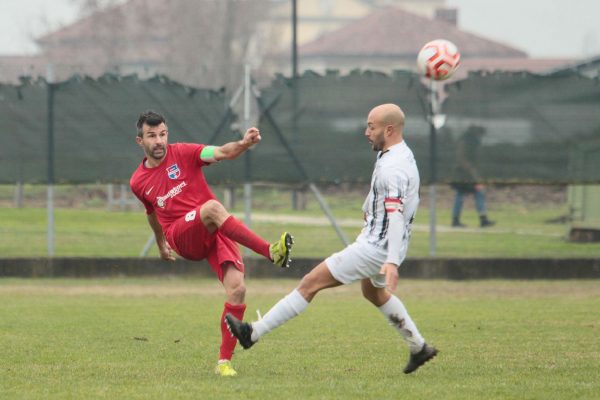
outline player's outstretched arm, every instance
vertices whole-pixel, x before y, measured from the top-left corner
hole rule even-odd
[[[161,258],[168,261],[175,261],[175,258],[172,253],[172,250],[165,237],[161,226],[154,212],[153,214],[147,214],[148,222],[153,231],[155,235],[156,242],[160,253]]]
[[[219,161],[225,159],[231,160],[236,158],[252,146],[260,142],[261,138],[260,132],[257,128],[253,127],[247,130],[241,140],[235,142],[231,142],[214,148],[214,160]]]
[[[400,264],[402,248],[402,239],[404,235],[406,227],[403,213],[404,211],[401,198],[387,198],[383,201],[388,215],[388,252],[386,260],[380,270],[380,274],[385,275],[387,289],[392,292],[396,290],[398,281],[398,268]]]

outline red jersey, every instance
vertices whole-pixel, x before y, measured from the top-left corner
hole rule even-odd
[[[146,157],[134,172],[130,180],[130,187],[138,199],[145,205],[147,215],[156,212],[157,218],[165,233],[174,221],[211,199],[216,199],[206,181],[201,168],[207,164],[200,159],[200,153],[205,145],[186,143],[168,144],[166,156],[157,167],[149,168],[145,166]]]

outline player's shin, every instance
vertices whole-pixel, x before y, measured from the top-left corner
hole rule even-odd
[[[299,314],[307,308],[309,304],[299,292],[299,291],[295,289],[276,304],[257,322],[252,323],[252,341],[256,342],[260,337],[286,322]]]
[[[237,338],[233,337],[227,328],[224,318],[227,313],[230,313],[242,321],[246,307],[246,304],[237,305],[233,305],[226,302],[224,305],[224,309],[221,317],[220,324],[222,340],[220,348],[220,353],[219,360],[230,360],[232,356],[237,343]]]
[[[422,349],[425,342],[403,304],[398,297],[392,295],[388,301],[378,308],[390,323],[402,336],[409,346],[411,353],[417,353]]]
[[[229,216],[218,229],[223,235],[247,248],[251,249],[258,254],[262,255],[266,258],[270,259],[269,247],[269,243],[256,234],[240,221],[233,216]]]

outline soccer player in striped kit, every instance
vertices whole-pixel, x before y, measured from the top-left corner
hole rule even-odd
[[[298,287],[282,299],[259,320],[250,324],[241,321],[230,313],[225,317],[228,327],[246,349],[253,345],[264,335],[304,311],[317,293],[323,289],[339,286],[360,280],[363,294],[385,317],[404,339],[408,345],[410,353],[409,360],[404,369],[404,373],[411,373],[437,354],[437,349],[427,344],[399,298],[394,295],[398,280],[398,269],[406,255],[411,232],[411,227],[419,202],[419,173],[413,154],[403,139],[404,113],[396,104],[383,104],[372,109],[368,116],[365,134],[377,156],[371,182],[370,191],[363,205],[364,226],[356,241],[341,251],[330,256],[318,265],[302,279]]]
[[[175,260],[172,251],[189,260],[207,260],[223,285],[227,296],[220,322],[222,339],[219,359],[215,372],[222,376],[235,376],[236,372],[230,362],[237,342],[228,331],[224,321],[224,315],[229,314],[242,318],[246,307],[245,298],[244,265],[236,242],[271,260],[275,265],[286,268],[290,261],[289,257],[293,241],[290,233],[284,232],[279,240],[270,244],[254,233],[240,221],[228,213],[224,206],[219,203],[206,182],[202,168],[225,159],[234,159],[261,140],[260,131],[255,128],[248,129],[241,140],[220,146],[186,143],[168,144],[168,131],[165,118],[152,110],[141,114],[137,122],[137,143],[143,149],[146,156],[131,177],[130,184],[132,191],[145,206],[148,222],[154,232],[161,259]]]

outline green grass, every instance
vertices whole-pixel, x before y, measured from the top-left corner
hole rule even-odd
[[[56,256],[122,257],[134,257],[138,255],[151,232],[143,212],[109,212],[104,210],[72,209],[57,208],[55,212],[56,240]],[[2,208],[0,212],[0,234],[3,238],[0,242],[0,253],[5,257],[24,257],[43,256],[47,255],[46,218],[46,210],[39,208],[28,208],[20,209]]]
[[[568,225],[545,222],[561,215],[561,209],[544,207],[516,210],[510,207],[499,208],[494,211],[494,218],[499,222],[497,226],[490,229],[448,230],[449,210],[442,209],[438,211],[437,255],[441,257],[596,257],[600,252],[600,243],[585,244],[571,243],[563,239]],[[127,212],[111,212],[101,209],[75,209],[57,208],[56,213],[56,257],[137,257],[150,234],[143,211]],[[45,256],[47,251],[46,226],[46,210],[42,208],[0,208],[0,254],[5,257],[22,257]],[[288,230],[296,237],[295,256],[322,258],[342,248],[342,243],[331,226],[311,226],[287,223],[255,222],[251,227],[268,240],[275,240],[283,229]],[[416,221],[421,228],[414,231],[408,257],[425,257],[429,255],[428,212],[422,207]],[[356,222],[360,219],[356,211],[361,205],[347,203],[333,211],[342,218],[354,215]],[[285,213],[280,215],[307,216],[319,216],[318,210],[312,209],[305,211],[276,210],[268,214]],[[476,215],[472,212],[466,212],[464,221],[471,226],[476,226]],[[361,228],[344,228],[348,237],[353,240]],[[157,250],[153,247],[150,256],[157,257]],[[256,213],[267,213],[259,208]]]
[[[531,188],[495,189],[495,200],[489,202],[490,216],[498,222],[497,226],[486,229],[477,229],[477,217],[470,197],[465,203],[463,222],[472,228],[466,230],[448,229],[453,191],[440,185],[437,212],[437,256],[444,257],[595,257],[600,253],[600,243],[579,244],[565,241],[569,224],[552,222],[568,214],[567,205],[562,197],[555,199],[556,193],[547,189],[536,187]],[[101,197],[103,186],[57,186],[56,233],[56,257],[137,257],[150,235],[150,231],[143,211],[107,211],[102,205]],[[251,227],[269,241],[275,240],[285,228],[297,238],[293,256],[323,258],[343,247],[333,228],[286,222],[285,217],[325,217],[311,193],[306,194],[307,203],[304,210],[291,209],[290,193],[279,188],[259,187],[253,191],[253,213],[281,217],[281,222],[262,222],[255,218]],[[42,257],[47,254],[46,209],[30,206],[44,201],[43,187],[27,185],[25,193],[28,208],[0,207],[0,254],[5,257]],[[336,218],[347,219],[360,223],[362,202],[364,194],[362,190],[338,190],[323,193]],[[408,257],[427,257],[429,253],[429,224],[428,201],[424,199],[418,212]],[[0,201],[10,205],[14,187],[0,184]],[[243,217],[242,191],[238,188],[236,194],[236,204],[232,211]],[[351,242],[360,231],[360,227],[347,227],[343,229]],[[158,253],[153,245],[150,257],[157,257]],[[214,192],[221,196],[221,187]]]
[[[2,399],[88,399],[92,398],[155,399],[401,399],[600,399],[600,314],[600,288],[595,281],[478,281],[460,282],[436,281],[401,281],[398,291],[426,339],[441,349],[440,356],[409,377],[401,373],[407,357],[407,349],[395,331],[386,324],[379,312],[361,298],[358,284],[322,292],[304,314],[266,336],[249,351],[238,350],[233,362],[240,376],[225,381],[211,373],[218,354],[219,335],[217,324],[222,308],[223,294],[217,281],[188,278],[156,279],[38,280],[0,279],[0,391]],[[295,286],[295,281],[248,281],[248,318],[253,319],[257,308],[264,312]]]

